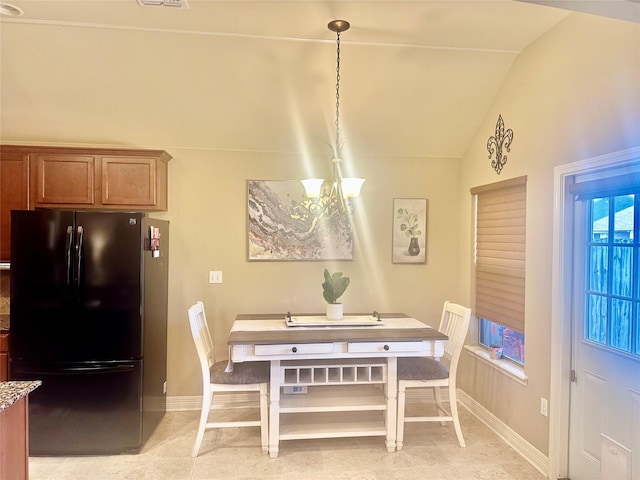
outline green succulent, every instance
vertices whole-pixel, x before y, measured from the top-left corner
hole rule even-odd
[[[344,277],[342,272],[337,272],[330,274],[326,268],[324,271],[324,282],[322,283],[323,291],[323,296],[326,302],[330,304],[334,304],[338,303],[337,300],[346,290],[350,283],[350,277]]]

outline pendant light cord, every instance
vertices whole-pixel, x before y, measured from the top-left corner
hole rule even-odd
[[[339,121],[340,91],[339,93],[340,87],[340,33],[338,30],[337,35],[337,52],[336,75],[336,117],[335,121],[336,131],[336,146],[335,153],[336,157],[340,157],[340,134]]]

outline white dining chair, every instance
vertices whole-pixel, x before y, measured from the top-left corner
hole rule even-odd
[[[191,330],[201,366],[203,387],[202,405],[199,425],[191,456],[197,458],[204,436],[205,430],[218,428],[241,427],[251,427],[258,426],[261,430],[261,445],[263,454],[268,452],[268,404],[269,362],[245,362],[232,364],[226,360],[216,362],[214,346],[207,323],[203,303],[199,301],[188,309],[188,313]],[[208,421],[212,410],[224,410],[233,408],[259,408],[259,420],[225,421]],[[247,393],[249,397],[239,397],[238,393]],[[226,367],[233,365],[232,369]],[[255,400],[250,397],[257,397]]]
[[[453,422],[456,434],[460,447],[466,446],[460,425],[457,405],[456,382],[456,373],[460,356],[468,330],[471,316],[471,309],[451,302],[445,302],[439,327],[439,331],[446,334],[448,338],[445,345],[444,359],[449,365],[433,358],[417,357],[406,357],[398,359],[398,400],[397,433],[397,451],[403,447],[404,428],[405,422],[442,422]],[[412,388],[432,389],[438,416],[405,416],[406,390]],[[440,387],[448,388],[449,410],[444,407],[440,397]]]

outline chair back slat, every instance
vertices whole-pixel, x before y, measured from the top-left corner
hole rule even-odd
[[[444,357],[448,359],[450,363],[450,371],[454,372],[466,338],[469,326],[471,314],[471,309],[451,302],[445,302],[443,309],[439,330],[444,333],[449,337],[445,345],[445,353]]]
[[[200,361],[203,372],[209,372],[209,368],[215,363],[215,353],[214,346],[206,319],[203,302],[199,301],[188,309],[188,314],[192,335]]]

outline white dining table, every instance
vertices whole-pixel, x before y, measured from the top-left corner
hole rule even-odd
[[[269,453],[272,458],[278,457],[280,440],[370,436],[384,436],[387,451],[392,452],[396,449],[397,381],[397,358],[425,356],[440,358],[443,354],[447,336],[417,319],[398,313],[377,314],[357,314],[346,316],[345,323],[322,321],[324,317],[316,314],[241,314],[236,317],[228,338],[230,362],[270,361],[269,416]]]

